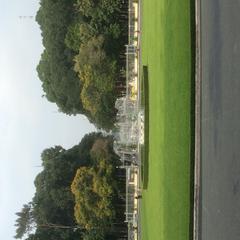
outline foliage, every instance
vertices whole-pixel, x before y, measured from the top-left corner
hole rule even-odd
[[[68,30],[65,39],[65,43],[68,48],[74,50],[72,51],[78,52],[80,45],[82,41],[82,36],[81,38],[82,33],[81,26],[79,23],[72,23],[68,28]]]
[[[75,5],[79,11],[80,12],[84,15],[87,16],[92,16],[93,14],[93,9],[96,8],[96,4],[95,2],[97,1],[91,0],[77,0],[77,3]]]
[[[83,240],[104,240],[106,239],[105,236],[104,232],[98,229],[99,230],[92,229],[94,230],[88,231],[83,235]]]
[[[75,208],[75,216],[78,223],[83,226],[87,229],[91,229],[95,227],[98,227],[109,221],[114,216],[114,212],[111,203],[111,195],[113,194],[113,190],[111,185],[109,182],[109,177],[106,173],[112,171],[103,168],[103,167],[98,167],[101,168],[96,170],[93,168],[87,168],[81,167],[77,172],[71,187],[72,191],[75,196],[76,203]],[[102,163],[103,166],[106,164]]]
[[[21,212],[17,212],[16,214],[18,217],[15,224],[16,228],[16,233],[15,238],[24,238],[22,237],[26,234],[30,234],[34,226],[34,219],[32,209],[32,204],[31,202],[27,204],[24,204],[22,209]]]
[[[90,114],[92,121],[96,123],[101,122],[100,126],[106,129],[110,129],[113,125],[114,105],[115,100],[114,93],[114,82],[117,77],[117,71],[116,62],[107,57],[106,53],[103,49],[104,39],[103,35],[102,36],[94,37],[84,44],[82,44],[80,48],[79,53],[75,58],[75,71],[78,72],[79,77],[82,83],[81,99],[83,106]]]
[[[93,159],[93,166],[89,167],[82,167],[78,169],[74,179],[71,186],[71,190],[75,197],[75,215],[76,219],[79,224],[84,226],[88,230],[98,227],[104,228],[114,217],[115,213],[113,205],[112,200],[114,196],[115,192],[116,183],[113,177],[114,170],[114,166],[110,159],[111,155],[108,150],[108,141],[105,139],[97,139],[93,146],[91,150],[91,155]]]
[[[101,0],[97,1],[89,0],[61,0],[57,1],[45,0],[41,0],[39,10],[37,14],[36,19],[40,26],[42,33],[44,49],[37,69],[39,77],[42,82],[42,87],[48,100],[56,103],[60,111],[69,114],[84,114],[99,128],[103,128],[107,130],[112,129],[116,112],[114,107],[114,103],[116,98],[115,85],[118,78],[120,69],[124,66],[119,57],[124,49],[127,40],[126,17],[121,18],[122,15],[121,8],[128,3],[124,0]]]
[[[42,86],[46,97],[49,101],[56,103],[61,111],[70,114],[84,113],[79,96],[81,86],[76,74],[73,70],[73,64],[72,60],[75,53],[71,49],[67,48],[64,41],[69,25],[72,21],[72,14],[74,10],[73,6],[74,0],[61,0],[57,1],[41,0],[39,9],[35,20],[39,23],[42,32],[43,42],[45,49],[42,55],[37,69],[39,77],[42,82]]]
[[[43,151],[41,156],[42,160],[42,166],[43,170],[37,175],[34,182],[36,189],[35,195],[30,203],[23,205],[21,212],[15,213],[18,217],[16,221],[16,238],[22,238],[26,235],[30,235],[33,229],[37,229],[38,236],[42,235],[51,226],[48,224],[56,224],[59,226],[76,226],[76,222],[74,216],[74,198],[70,186],[77,170],[81,166],[87,166],[91,164],[91,160],[90,153],[92,146],[97,138],[101,135],[97,133],[87,134],[82,140],[81,143],[68,150],[66,150],[60,146],[56,146]],[[59,236],[56,239],[74,239],[73,236],[80,236],[80,231],[73,233],[72,229],[68,230],[51,228],[51,234]]]
[[[68,150],[65,149],[60,146],[56,146],[43,151],[41,156],[42,160],[42,170],[35,179],[36,192],[31,202],[24,205],[21,211],[17,213],[16,228],[16,238],[23,238],[27,236],[27,240],[43,240],[47,239],[52,240],[58,239],[59,240],[97,239],[101,240],[113,235],[112,222],[121,222],[123,218],[123,208],[120,212],[117,205],[119,202],[118,195],[118,191],[122,185],[121,179],[118,180],[117,174],[115,166],[119,163],[118,157],[113,153],[112,144],[112,138],[103,136],[99,133],[92,133],[87,135],[82,139],[81,143]],[[115,228],[115,235],[120,234]],[[122,225],[126,231],[125,224]],[[78,227],[77,223],[81,224]]]

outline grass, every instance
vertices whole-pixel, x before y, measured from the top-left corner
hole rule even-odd
[[[148,146],[142,149],[143,161],[144,166],[143,173],[143,196],[141,208],[141,218],[142,240],[190,240],[192,231],[191,226],[191,205],[192,193],[191,186],[193,162],[193,118],[192,116],[193,104],[192,98],[194,74],[193,69],[194,62],[192,46],[193,35],[191,33],[191,0],[142,0],[142,65],[147,66],[148,76],[143,78],[148,86],[147,95],[144,91],[144,98],[148,95],[150,96],[145,101],[148,113],[147,129],[149,129],[146,140]]]

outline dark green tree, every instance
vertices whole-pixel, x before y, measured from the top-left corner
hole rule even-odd
[[[16,227],[16,238],[31,240],[56,240],[103,239],[117,239],[116,236],[120,236],[126,230],[126,226],[123,222],[124,212],[124,203],[119,197],[119,191],[124,188],[124,182],[118,173],[119,169],[115,167],[119,164],[119,159],[114,153],[112,147],[112,137],[105,137],[99,133],[92,133],[85,136],[79,144],[67,150],[59,146],[46,149],[42,152],[42,170],[35,179],[36,192],[31,202],[23,206],[22,210],[17,214]],[[74,195],[71,190],[71,186],[75,180],[74,193]],[[119,232],[119,224],[122,228]],[[80,221],[78,221],[78,213],[79,217]]]
[[[77,75],[73,70],[73,61],[74,51],[68,48],[65,44],[65,39],[69,26],[73,20],[74,4],[74,0],[61,0],[57,1],[45,0],[41,0],[39,9],[35,20],[39,23],[42,32],[43,42],[45,49],[42,55],[37,69],[39,77],[42,82],[42,86],[48,100],[56,103],[61,111],[68,114],[84,113],[79,96],[81,88],[79,78],[78,80]]]
[[[50,101],[56,103],[60,111],[69,114],[85,114],[89,119],[93,123],[99,128],[103,128],[108,130],[112,128],[116,112],[114,105],[116,98],[116,82],[119,82],[120,70],[125,67],[125,63],[120,57],[125,51],[124,46],[127,42],[127,1],[123,0],[101,0],[97,1],[89,0],[61,0],[57,1],[47,0],[41,0],[39,10],[37,14],[36,19],[40,26],[42,32],[44,51],[42,54],[37,70],[45,96]],[[82,79],[88,74],[88,82]]]

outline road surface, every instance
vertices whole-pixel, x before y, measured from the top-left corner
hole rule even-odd
[[[201,119],[201,165],[200,226],[200,240],[240,240],[240,0],[201,0],[201,56],[202,73]]]

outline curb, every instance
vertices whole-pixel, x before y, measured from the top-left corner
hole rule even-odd
[[[201,0],[195,0],[195,19],[196,33],[195,31],[196,37],[196,49],[195,80],[195,159],[194,180],[194,219],[193,240],[199,240],[200,222],[200,190],[201,158]]]

